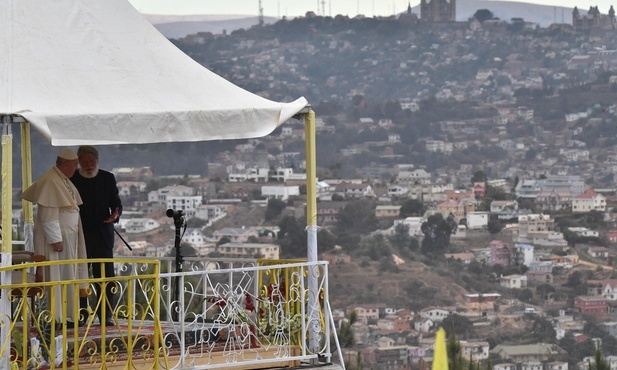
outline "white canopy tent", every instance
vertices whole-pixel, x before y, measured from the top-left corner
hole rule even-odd
[[[304,117],[307,133],[308,261],[317,261],[316,229],[314,115],[304,97],[290,103],[275,102],[246,91],[204,68],[178,49],[149,23],[125,0],[0,0],[0,117],[4,133],[2,141],[2,225],[4,230],[11,230],[12,136],[11,123],[21,123],[23,168],[23,187],[31,184],[30,169],[29,131],[30,124],[39,131],[54,145],[62,146],[195,141],[248,138],[264,136],[298,113]],[[10,263],[11,233],[5,233],[2,245],[3,264]],[[30,203],[23,203],[24,218],[31,223],[32,215]]]
[[[55,145],[173,142],[247,138],[266,135],[306,106],[307,102],[303,97],[290,104],[273,102],[241,89],[198,64],[168,41],[125,0],[0,0],[0,114],[20,114]]]

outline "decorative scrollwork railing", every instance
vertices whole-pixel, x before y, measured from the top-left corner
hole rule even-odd
[[[12,310],[4,316],[0,312],[0,333],[12,333],[0,343],[0,357],[7,355],[21,369],[37,369],[46,366],[77,369],[81,366],[105,368],[123,361],[139,363],[146,368],[208,369],[284,364],[293,365],[305,361],[330,361],[331,325],[328,298],[327,263],[319,262],[248,260],[185,260],[183,272],[171,272],[174,260],[122,259],[115,258],[116,278],[0,285],[3,295],[7,292]],[[84,311],[77,303],[85,285],[91,297],[90,308]],[[100,325],[95,313],[107,310],[111,312],[114,325]],[[67,301],[71,296],[74,304],[57,313],[56,300]],[[58,326],[58,316],[80,318],[72,323]],[[106,292],[107,286],[113,292],[114,302],[108,302],[105,294],[92,294],[98,291]],[[84,261],[40,262],[29,266],[47,266],[57,263],[80,263]],[[32,300],[24,299],[33,289],[39,289]],[[24,294],[19,297],[9,293],[20,288]],[[19,267],[5,266],[0,271],[15,270]],[[110,260],[88,260],[94,264]],[[310,304],[310,295],[318,297]]]

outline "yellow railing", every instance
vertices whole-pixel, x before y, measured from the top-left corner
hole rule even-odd
[[[116,277],[108,278],[31,283],[5,282],[9,272],[19,276],[14,280],[24,281],[35,269],[58,265],[74,265],[85,261],[40,262],[0,267],[0,360],[7,357],[16,369],[113,369],[183,369],[248,368],[270,366],[297,366],[301,361],[330,360],[331,315],[328,300],[327,263],[283,260],[232,260],[186,259],[183,272],[172,272],[173,261],[131,258],[115,258]],[[317,281],[318,306],[310,308],[308,297],[311,293],[308,282],[311,278]],[[89,293],[91,309],[79,310],[80,291]],[[96,311],[110,312],[113,323],[100,325]],[[114,294],[114,302],[109,302],[104,294],[98,299],[97,291],[105,292],[108,286]],[[307,345],[309,336],[318,338],[318,347]],[[76,317],[71,324],[61,325],[65,317]],[[11,308],[1,313],[5,296]],[[95,259],[86,262],[103,263],[111,260]]]
[[[150,364],[144,368],[158,369],[166,359],[162,338],[160,316],[159,261],[113,259],[117,263],[141,263],[150,266],[149,270],[133,276],[118,276],[111,280],[107,278],[35,282],[29,278],[34,271],[55,266],[62,268],[85,262],[81,260],[33,262],[0,267],[0,291],[3,299],[10,304],[4,310],[10,312],[0,312],[0,323],[4,323],[0,343],[0,358],[9,358],[12,369],[34,369],[48,367],[52,369],[77,369],[81,367],[106,369],[121,362],[125,368],[133,368],[136,363]],[[122,297],[139,297],[139,299],[121,299],[117,302],[108,302],[105,294],[100,294],[100,300],[93,294],[97,286],[104,293],[108,285],[116,297],[123,291]],[[89,307],[79,307],[80,298],[86,296],[90,299]],[[97,321],[97,310],[101,317],[111,317],[112,322],[106,323],[104,319]],[[103,263],[106,259],[91,259],[89,263]],[[10,273],[12,282],[9,286],[7,281]]]

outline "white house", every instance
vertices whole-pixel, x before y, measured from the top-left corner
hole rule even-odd
[[[452,313],[456,311],[456,308],[436,307],[428,307],[420,310],[420,317],[424,318],[428,318],[436,322],[441,322],[444,318],[448,317]]]
[[[480,229],[488,227],[489,216],[489,212],[482,212],[478,211],[476,212],[468,212],[466,215],[466,223],[467,229],[473,230],[474,229]]]
[[[572,198],[572,213],[586,213],[591,211],[595,211],[604,212],[606,209],[606,197],[601,194],[597,193],[593,189],[589,189],[586,191]]]
[[[431,175],[423,169],[416,169],[411,171],[407,170],[402,170],[398,173],[396,181],[399,183],[414,183],[427,184],[431,182]]]
[[[617,300],[617,279],[608,279],[602,281],[602,289],[601,293],[603,297],[610,301],[614,301]]]
[[[145,192],[146,188],[146,183],[142,181],[117,181],[117,187],[119,191],[119,196],[127,196],[136,195]]]
[[[161,188],[157,190],[148,193],[148,202],[156,203],[164,205],[168,204],[167,203],[167,197],[170,195],[181,197],[186,196],[190,196],[194,194],[194,189],[190,187],[182,185],[174,185]]]
[[[375,196],[373,187],[369,184],[365,184],[361,183],[359,184],[347,182],[342,182],[337,185],[334,192],[346,198],[354,198],[371,197]]]
[[[485,341],[474,342],[470,342],[461,340],[460,344],[463,357],[467,359],[473,358],[474,361],[485,360],[489,358],[489,343]]]
[[[396,344],[395,340],[386,336],[383,336],[377,340],[377,347],[380,348],[388,348],[392,347]]]
[[[191,217],[193,216],[196,208],[202,204],[202,195],[178,195],[169,193],[166,197],[166,207],[169,209],[182,210],[186,216]]]
[[[502,364],[497,364],[493,365],[493,370],[517,370],[517,368],[516,364],[512,363],[500,363]]]
[[[295,185],[289,186],[280,185],[282,186],[261,186],[261,195],[268,198],[273,199],[279,199],[284,201],[290,199],[288,197],[301,195],[300,194],[299,186]]]
[[[527,276],[525,275],[514,274],[512,275],[504,276],[500,278],[500,285],[503,287],[510,289],[518,289],[525,288],[527,285]]]
[[[599,231],[595,230],[591,230],[585,227],[569,227],[568,230],[574,233],[579,236],[584,237],[599,237]]]
[[[515,261],[517,264],[521,264],[528,267],[534,262],[534,246],[530,244],[516,243],[515,246],[516,255],[515,257]]]
[[[401,224],[407,226],[409,235],[413,237],[423,235],[421,228],[422,224],[427,220],[422,217],[408,217],[404,219],[398,219],[394,220],[393,231],[397,225]]]
[[[227,215],[227,210],[228,206],[224,205],[210,204],[202,204],[195,208],[193,216],[201,219],[211,221],[215,221],[224,217]]]
[[[409,188],[398,185],[392,185],[388,187],[388,196],[393,197],[399,197],[404,196],[409,193]]]
[[[156,220],[149,218],[133,218],[124,220],[122,218],[119,222],[121,227],[125,229],[126,233],[134,234],[135,233],[142,233],[150,231],[160,227],[160,224]]]
[[[434,325],[434,321],[429,318],[422,318],[415,322],[414,323],[414,330],[421,333],[429,333],[433,327]]]
[[[381,330],[393,330],[395,329],[395,325],[394,321],[387,319],[379,319],[377,322],[377,327]]]
[[[293,168],[277,168],[276,170],[270,171],[268,177],[270,181],[277,181],[284,182],[288,180],[293,174]]]
[[[190,244],[195,246],[204,245],[206,242],[206,238],[204,234],[201,229],[197,228],[187,228],[184,233],[182,237],[182,242]]]
[[[258,240],[259,236],[259,232],[252,228],[248,228],[244,227],[238,228],[225,227],[214,231],[212,234],[213,240],[219,241],[223,238],[226,238],[232,242],[241,243],[246,243],[252,237]]]
[[[598,258],[608,258],[609,252],[608,248],[604,247],[589,247],[587,251],[587,252],[591,257]]]
[[[515,200],[493,200],[490,204],[490,212],[493,213],[511,212],[519,210],[518,209],[518,202]]]
[[[568,364],[567,362],[557,361],[553,361],[551,362],[547,362],[545,365],[545,370],[568,370]]]
[[[521,370],[543,370],[543,367],[542,362],[534,361],[530,361],[526,362],[523,362],[521,365]]]
[[[269,172],[269,168],[248,168],[243,171],[237,172],[230,172],[228,175],[228,182],[241,182],[245,181],[264,182],[268,182]]]
[[[257,256],[263,258],[275,260],[279,259],[280,253],[280,246],[276,244],[243,243],[230,242],[218,246],[217,250],[221,255],[222,257],[235,258],[251,258]]]

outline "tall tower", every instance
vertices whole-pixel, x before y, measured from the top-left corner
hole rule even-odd
[[[421,20],[429,22],[452,22],[456,21],[456,0],[421,0],[421,4],[420,11]]]
[[[259,0],[259,9],[258,24],[261,28],[264,24],[264,16],[263,11],[262,2],[263,1]]]

